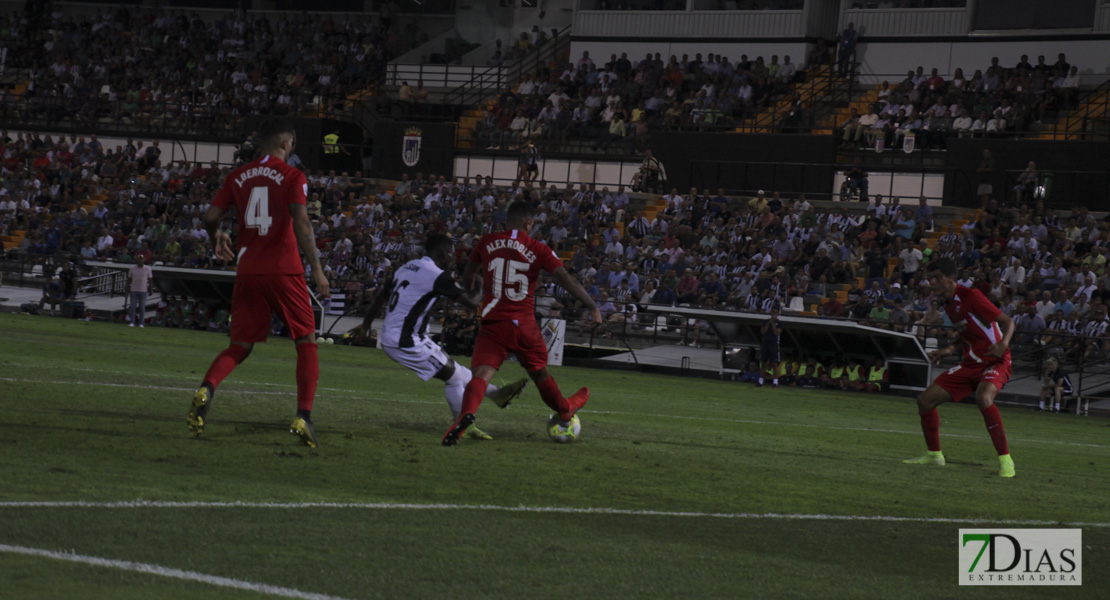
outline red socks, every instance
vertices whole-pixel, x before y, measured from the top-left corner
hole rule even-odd
[[[249,354],[249,350],[239,345],[232,344],[217,356],[206,373],[202,383],[208,385],[214,390]]]
[[[998,455],[1004,455],[1009,453],[1008,446],[1000,414],[996,406],[993,404],[982,411],[987,429]],[[922,429],[926,440],[928,451],[940,451],[939,434],[939,416],[937,410],[934,409],[928,412],[920,414]]]
[[[297,390],[297,406],[299,411],[311,411],[313,404],[319,373],[317,346],[313,343],[301,343],[296,345],[297,359],[296,370]],[[204,376],[203,384],[210,386],[214,390],[251,352],[242,346],[232,344],[217,356]]]
[[[992,441],[999,456],[1009,454],[1007,442],[999,411],[993,403],[982,411],[985,423]]]
[[[472,377],[465,387],[460,411],[460,415],[470,414],[474,414],[484,398],[489,383],[479,377]]]
[[[545,381],[535,384],[538,390],[544,403],[561,416],[560,419],[572,410],[569,404],[562,394],[557,384],[551,375]]]
[[[315,343],[307,342],[296,344],[297,358],[296,370],[297,390],[297,405],[298,411],[311,411],[318,380],[319,371],[317,347]]]
[[[920,413],[921,424],[927,445],[927,450],[936,452],[940,450],[939,433],[939,415],[937,409],[933,408],[930,412]]]

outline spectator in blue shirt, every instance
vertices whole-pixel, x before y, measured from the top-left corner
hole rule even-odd
[[[717,196],[711,199],[709,205],[709,210],[714,214],[718,214],[726,210],[727,206],[727,200],[723,188],[719,188],[718,191]]]
[[[914,220],[925,230],[931,229],[933,224],[933,210],[927,203],[926,197],[923,194],[919,199],[919,205],[914,212]]]
[[[701,283],[701,296],[698,301],[704,304],[706,296],[713,295],[717,296],[718,302],[723,303],[727,297],[727,292],[721,283],[716,273],[710,273],[708,280]]]
[[[903,210],[895,226],[895,234],[907,240],[912,240],[912,238],[916,228],[916,223],[914,220],[911,210],[907,208]]]
[[[654,296],[652,302],[655,304],[670,306],[674,305],[677,300],[674,290],[670,286],[668,279],[664,278]]]
[[[968,241],[964,250],[960,255],[960,261],[965,268],[969,268],[974,266],[979,262],[980,254],[976,249],[973,242]]]

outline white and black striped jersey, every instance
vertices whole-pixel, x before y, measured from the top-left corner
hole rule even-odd
[[[430,257],[423,257],[406,263],[394,272],[381,338],[382,346],[410,348],[422,340],[426,334],[432,308],[441,296],[453,300],[464,294],[451,272],[440,269]]]
[[[1076,334],[1076,323],[1065,319],[1058,319],[1048,324],[1048,328],[1052,330],[1062,332],[1068,334]]]
[[[1110,323],[1107,319],[1090,319],[1083,329],[1083,334],[1090,338],[1097,338],[1104,335]]]

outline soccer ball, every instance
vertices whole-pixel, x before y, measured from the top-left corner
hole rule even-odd
[[[325,338],[325,344],[326,344],[330,345],[335,343],[333,338],[329,337],[327,338]]]
[[[552,441],[559,443],[568,443],[573,442],[580,437],[581,424],[577,413],[571,420],[569,428],[565,430],[559,427],[559,415],[552,413],[547,421],[547,430]]]

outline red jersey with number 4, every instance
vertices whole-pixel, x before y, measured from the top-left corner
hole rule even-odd
[[[304,270],[293,228],[292,219],[288,205],[293,204],[306,205],[307,182],[303,173],[278,158],[268,155],[238,168],[228,175],[212,204],[226,211],[234,206],[238,217],[238,227],[236,237],[238,265],[237,274],[303,274]]]
[[[531,238],[526,232],[517,229],[483,235],[470,254],[471,261],[482,265],[483,277],[483,301],[480,313],[482,320],[534,320],[534,291],[541,271],[552,272],[562,266],[562,262],[551,248]]]
[[[946,305],[945,310],[952,323],[957,326],[965,325],[962,336],[964,342],[963,363],[970,365],[992,364],[1001,361],[1010,362],[1010,353],[1008,349],[1001,358],[990,357],[987,353],[990,346],[1001,341],[1004,337],[1000,327],[995,320],[1001,312],[981,291],[961,286],[957,286],[954,296]]]

